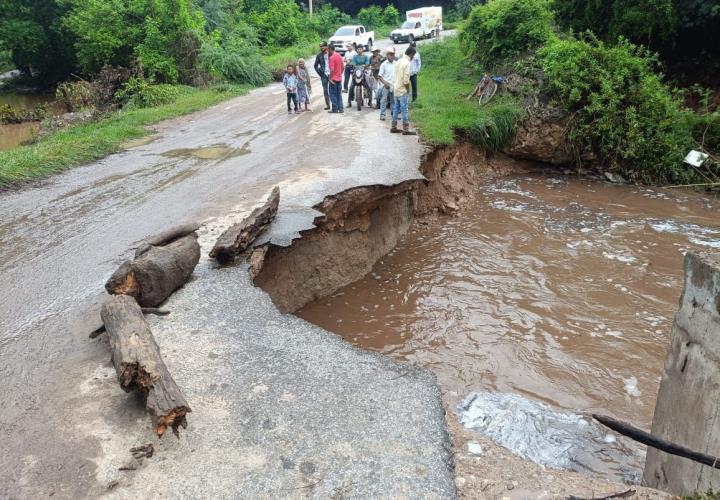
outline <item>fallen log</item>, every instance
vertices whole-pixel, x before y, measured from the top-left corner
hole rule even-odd
[[[170,311],[166,309],[154,308],[149,308],[143,307],[141,309],[144,315],[150,314],[160,316],[165,316],[170,314]],[[89,334],[89,338],[93,339],[96,338],[102,334],[105,333],[106,329],[104,324],[102,324],[94,330]]]
[[[134,259],[124,262],[113,274],[106,283],[105,287],[108,293],[118,295],[129,295],[135,298],[142,307],[155,307],[162,303],[177,289],[187,282],[200,258],[200,247],[197,241],[197,233],[191,232],[160,246],[150,245]]]
[[[244,252],[255,240],[259,235],[276,217],[280,199],[279,187],[275,187],[266,201],[262,206],[254,209],[250,215],[241,222],[230,227],[220,235],[209,255],[222,263],[226,263],[231,261],[237,256]]]
[[[101,316],[107,331],[112,355],[112,359],[120,385],[126,392],[137,390],[146,397],[146,408],[150,415],[157,435],[161,438],[169,426],[179,438],[179,427],[187,428],[186,415],[191,410],[182,393],[167,369],[160,355],[159,348],[143,315],[141,308],[132,297],[125,295],[117,295],[107,299],[101,310]]]
[[[199,229],[200,224],[196,222],[185,224],[173,227],[168,230],[153,236],[151,236],[142,241],[136,249],[135,258],[138,258],[148,251],[153,246],[164,246],[180,238],[195,232]]]
[[[720,469],[720,457],[716,457],[704,454],[676,444],[655,436],[649,433],[624,422],[605,416],[593,414],[593,418],[603,425],[623,435],[648,446],[655,448],[666,453],[682,457],[711,467],[716,469]]]

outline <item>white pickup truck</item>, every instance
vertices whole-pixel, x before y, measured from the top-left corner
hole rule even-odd
[[[334,46],[337,52],[343,55],[346,51],[346,47],[347,43],[352,43],[358,46],[364,46],[367,50],[372,46],[374,39],[374,31],[367,32],[364,26],[360,25],[349,25],[340,27],[330,39],[329,44]]]

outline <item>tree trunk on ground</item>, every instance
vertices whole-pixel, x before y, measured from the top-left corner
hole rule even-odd
[[[177,239],[177,230],[174,234],[169,231],[154,238],[149,239],[138,248],[135,259],[124,263],[116,270],[105,285],[106,290],[111,294],[133,296],[142,307],[156,307],[166,300],[173,292],[187,282],[200,258],[200,249],[195,232],[186,233]],[[171,239],[158,239],[171,234]],[[152,243],[157,242],[163,246],[157,246]]]
[[[275,187],[264,205],[253,210],[251,214],[241,222],[232,226],[220,235],[209,256],[216,259],[222,263],[229,262],[246,250],[255,240],[259,235],[275,218],[278,209],[280,197],[279,187]]]
[[[127,392],[134,390],[141,392],[146,398],[146,408],[150,414],[157,434],[161,438],[169,426],[179,438],[179,427],[187,428],[186,415],[191,410],[182,393],[170,374],[160,355],[159,348],[145,319],[141,309],[134,298],[124,295],[109,297],[102,307],[101,315],[107,331],[112,355],[112,359],[120,385]]]
[[[176,240],[195,232],[199,229],[200,225],[199,223],[194,222],[173,227],[168,230],[153,236],[147,238],[141,242],[136,250],[135,257],[136,259],[140,257],[149,250],[153,246],[164,246]]]

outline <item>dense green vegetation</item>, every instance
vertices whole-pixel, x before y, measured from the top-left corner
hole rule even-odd
[[[704,82],[717,85],[720,74],[720,3],[714,0],[555,0],[553,4],[560,26],[578,33],[590,30],[603,41],[614,43],[621,37],[659,52],[660,58],[669,67],[672,76],[684,82]]]
[[[509,0],[495,0],[480,8],[472,9],[460,35],[461,42],[470,56],[481,65],[486,65],[512,57],[543,45],[553,36],[552,21],[552,13],[549,8],[549,3],[544,0],[523,1]]]
[[[657,55],[621,37],[613,42],[604,42],[589,31],[575,35],[563,32],[556,26],[551,4],[543,0],[494,0],[486,5],[474,6],[462,28],[458,48],[455,41],[424,49],[425,59],[434,57],[435,68],[429,68],[424,76],[427,100],[413,113],[420,129],[432,142],[451,142],[454,130],[461,130],[474,141],[492,149],[500,149],[512,135],[521,108],[508,97],[496,98],[486,107],[470,106],[461,96],[470,90],[483,72],[517,76],[526,83],[524,88],[514,93],[516,98],[538,102],[539,96],[550,107],[562,110],[568,139],[577,163],[617,172],[635,181],[670,184],[713,183],[720,181],[720,166],[717,161],[720,138],[720,113],[712,102],[711,93],[695,88],[692,92],[700,102],[695,111],[685,106],[684,96],[665,82]],[[697,169],[683,163],[684,156],[693,148],[706,150],[712,156],[702,168]],[[467,56],[464,60],[457,55],[460,50]]]
[[[85,78],[97,74],[105,65],[134,68],[144,77],[156,83],[180,83],[193,85],[221,81],[258,85],[269,80],[272,65],[289,57],[308,56],[317,50],[317,44],[332,34],[338,26],[352,22],[351,17],[329,4],[320,4],[311,17],[303,5],[292,0],[57,0],[0,0],[0,45],[6,66],[8,53],[14,66],[41,83],[49,85],[76,74]],[[400,12],[391,3],[384,6],[370,5],[357,11],[357,21],[382,33],[396,27],[401,20]]]
[[[107,116],[99,121],[76,126],[49,134],[35,143],[18,147],[8,151],[0,151],[0,189],[43,177],[73,166],[103,157],[120,149],[123,142],[141,137],[148,134],[146,126],[169,118],[203,109],[228,98],[246,93],[250,87],[244,86],[223,85],[217,87],[202,89],[183,86],[173,87],[177,92],[169,102],[149,108],[135,108]]]
[[[42,83],[49,84],[68,78],[72,74],[88,77],[95,74],[106,65],[136,68],[141,75],[157,83],[173,83],[196,84],[220,80],[241,83],[258,84],[268,80],[270,71],[262,57],[305,42],[316,42],[349,18],[337,9],[325,4],[311,18],[296,2],[289,0],[136,0],[130,2],[120,0],[0,0],[0,44],[10,51],[14,66]]]

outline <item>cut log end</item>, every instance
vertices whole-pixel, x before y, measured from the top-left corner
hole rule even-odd
[[[155,431],[158,437],[162,438],[168,428],[171,428],[174,435],[179,439],[180,436],[179,431],[179,426],[186,430],[187,426],[186,414],[192,411],[189,407],[184,406],[177,408],[169,414],[154,418],[155,422]]]
[[[152,246],[133,260],[124,262],[113,274],[104,286],[109,293],[115,295],[128,295],[135,298],[142,307],[155,307],[161,304],[176,290],[185,284],[190,277],[200,258],[200,247],[197,241],[197,234],[192,232],[161,246]]]

